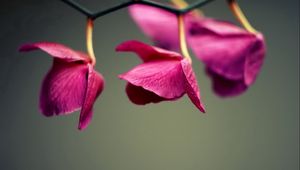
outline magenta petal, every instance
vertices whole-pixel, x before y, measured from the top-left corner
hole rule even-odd
[[[88,65],[89,67],[88,75],[87,88],[86,88],[84,100],[81,111],[80,116],[79,122],[78,129],[82,130],[86,128],[90,122],[92,118],[93,113],[92,109],[95,101],[102,91],[104,87],[104,81],[102,75],[94,70],[93,67],[94,66]]]
[[[166,49],[171,49],[175,50],[179,49],[179,45],[177,17],[174,14],[164,10],[158,8],[152,7],[145,5],[133,5],[129,7],[129,11],[131,16],[138,25],[142,31],[154,41],[158,46],[163,48]]]
[[[154,61],[141,64],[137,66],[131,70],[119,76],[121,78],[136,86],[139,86],[158,95],[159,96],[168,99],[176,99],[182,96],[185,92],[185,86],[184,77],[181,66],[180,61],[174,60],[163,60],[159,61]]]
[[[61,44],[48,42],[40,42],[38,43],[26,44],[20,47],[19,50],[20,51],[25,52],[39,49],[42,50],[52,56],[56,58],[62,59],[65,61],[71,62],[72,61],[88,61],[89,59],[90,58],[86,55],[80,52],[75,51]]]
[[[129,52],[134,52],[145,62],[153,61],[154,60],[172,59],[176,59],[179,60],[183,57],[178,53],[174,52],[165,50],[163,49],[148,45],[144,43],[135,40],[131,40],[122,43],[116,47],[116,51]]]
[[[227,79],[222,76],[219,75],[208,69],[206,69],[206,73],[211,77],[213,85],[213,89],[216,94],[222,97],[230,97],[239,95],[247,90],[248,88],[245,84],[243,79],[239,80],[233,80]]]
[[[82,105],[84,97],[86,86],[86,75],[88,70],[86,65],[79,64],[75,63],[70,63],[64,62],[60,60],[54,60],[52,67],[44,79],[42,85],[40,95],[40,109],[42,113],[46,116],[50,116],[63,114],[67,114],[79,109]]]
[[[200,91],[198,87],[197,81],[191,65],[187,59],[185,59],[181,61],[181,63],[182,69],[185,76],[185,80],[186,91],[190,99],[193,103],[201,112],[205,113],[205,109],[201,101],[200,96]]]
[[[140,105],[144,105],[152,102],[153,103],[157,103],[166,100],[166,99],[161,97],[150,91],[144,89],[144,88],[128,83],[126,87],[126,92],[130,101],[134,103],[135,104]]]
[[[249,54],[249,49],[251,49],[253,45],[256,41],[256,36],[245,31],[238,27],[228,23],[214,20],[210,19],[203,19],[199,20],[197,24],[190,28],[190,33],[188,39],[190,45],[196,55],[196,57],[203,61],[209,68],[213,70],[217,73],[226,77],[230,79],[239,79],[244,76],[244,73],[246,58]],[[224,30],[220,29],[224,27]]]
[[[209,19],[200,19],[192,24],[190,23],[188,40],[190,45],[198,58],[203,61],[211,74],[209,74],[212,78],[215,92],[221,96],[233,96],[241,93],[247,89],[247,86],[251,85],[255,80],[262,66],[265,54],[265,46],[263,37],[260,33],[256,34],[250,33],[245,30],[227,22],[225,22]]]
[[[266,49],[263,35],[261,34],[257,34],[257,38],[255,43],[253,45],[250,50],[249,55],[246,59],[245,70],[245,83],[246,85],[250,85],[253,84],[263,64],[265,56],[265,49]]]
[[[191,36],[201,34],[215,34],[215,35],[228,37],[229,36],[243,35],[247,35],[250,33],[245,30],[229,22],[216,20],[214,19],[207,18],[203,18],[197,17],[199,18],[194,18],[194,20],[190,20],[188,24],[189,33]]]

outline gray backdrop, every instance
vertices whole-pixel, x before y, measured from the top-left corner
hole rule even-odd
[[[85,50],[85,17],[60,1],[36,0],[3,0],[0,6],[1,25],[0,30],[1,51],[0,84],[0,101],[1,111],[0,128],[1,132],[0,147],[0,170],[63,170],[67,169],[78,170],[93,170],[97,169],[112,170],[297,170],[299,166],[299,48],[299,1],[295,0],[276,1],[266,0],[239,0],[240,4],[255,27],[265,34],[268,49],[265,64],[255,84],[245,94],[235,98],[223,99],[213,95],[209,78],[205,76],[202,64],[195,60],[193,64],[208,114],[200,114],[186,96],[174,102],[166,102],[144,106],[133,105],[127,98],[124,89],[126,83],[118,79],[117,75],[130,69],[140,61],[132,54],[121,54],[114,52],[115,46],[124,40],[135,39],[150,42],[141,32],[129,17],[125,9],[101,18],[95,22],[95,37],[94,42],[97,59],[97,69],[105,76],[106,88],[95,104],[95,113],[91,125],[83,132],[77,131],[78,112],[68,116],[48,118],[41,115],[38,110],[38,99],[40,83],[51,64],[51,58],[43,52],[36,52],[21,54],[17,52],[18,46],[25,42],[50,41],[62,43],[78,50]],[[217,0],[202,9],[209,16],[235,21],[223,0]],[[119,0],[78,0],[91,9],[104,9],[117,3]]]

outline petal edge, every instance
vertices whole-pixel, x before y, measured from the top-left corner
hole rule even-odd
[[[89,61],[89,57],[86,55],[80,52],[75,51],[70,48],[58,43],[46,42],[39,42],[37,43],[25,44],[20,47],[19,50],[21,52],[26,52],[39,49],[43,51],[56,58],[62,59],[62,60],[70,62],[75,61],[84,61],[88,62]]]
[[[88,76],[86,91],[85,90],[85,95],[82,107],[80,114],[79,122],[78,127],[79,130],[84,130],[89,124],[92,118],[93,114],[93,105],[98,96],[100,95],[104,87],[104,81],[102,75],[94,70],[93,67],[94,66],[88,65],[89,67],[89,72],[87,78]]]

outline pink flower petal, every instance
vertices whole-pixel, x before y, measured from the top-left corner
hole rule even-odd
[[[88,70],[87,66],[73,62],[71,63],[64,62],[60,60],[55,59],[52,67],[48,73],[45,77],[42,84],[40,95],[40,109],[42,113],[46,116],[51,116],[55,115],[68,114],[72,112],[81,108],[83,101],[87,82],[86,77]]]
[[[39,49],[41,50],[56,58],[62,59],[65,61],[71,62],[72,61],[83,61],[87,62],[89,61],[89,57],[87,55],[80,52],[75,51],[61,44],[48,42],[40,42],[38,43],[26,44],[20,47],[18,51],[25,52]]]
[[[80,116],[78,128],[81,130],[85,129],[91,121],[93,113],[92,108],[93,110],[93,105],[95,101],[102,91],[104,87],[104,81],[102,75],[94,70],[93,67],[94,66],[88,65],[89,67],[87,84],[87,88],[86,88],[84,100],[81,111]]]
[[[119,76],[121,78],[136,86],[139,86],[158,95],[159,96],[168,99],[176,99],[182,96],[185,92],[185,84],[184,77],[181,66],[180,61],[174,60],[163,60],[159,61],[154,61],[141,64],[137,66],[131,70]]]
[[[156,45],[166,49],[179,49],[178,26],[177,22],[178,22],[176,17],[174,14],[164,10],[155,7],[151,7],[146,5],[133,5],[129,7],[129,9],[130,15],[146,35],[150,37],[156,44]]]
[[[265,55],[265,51],[266,49],[263,35],[262,34],[258,34],[257,37],[256,42],[255,42],[250,50],[249,55],[246,59],[245,68],[245,83],[246,85],[250,85],[253,84],[257,76],[260,71],[264,61]]]
[[[261,34],[252,34],[230,23],[209,19],[199,19],[190,29],[188,37],[189,43],[197,57],[205,63],[205,64],[211,71],[227,80],[234,81],[244,81],[245,84],[249,85],[253,83],[262,65],[265,51],[264,41]]]
[[[223,77],[208,69],[206,69],[206,72],[210,77],[212,79],[213,87],[214,92],[221,97],[230,97],[239,95],[247,90],[248,88],[245,84],[243,79],[239,80],[233,80],[227,79]]]
[[[216,34],[220,36],[235,36],[240,35],[240,36],[249,34],[249,32],[244,29],[237,26],[229,22],[225,21],[221,21],[209,18],[194,17],[194,20],[190,20],[187,24],[188,24],[189,34],[191,34],[191,36],[201,34],[203,31],[205,35],[208,31],[211,34]]]
[[[144,105],[152,102],[153,103],[157,103],[165,100],[167,100],[163,98],[150,91],[146,90],[142,87],[136,86],[132,84],[128,83],[126,87],[126,92],[130,101],[134,103],[135,104],[140,105]]]
[[[205,113],[205,109],[201,101],[200,96],[200,91],[198,87],[197,81],[191,65],[187,59],[183,59],[181,62],[182,69],[185,76],[185,81],[186,91],[190,99],[193,103],[201,112]]]
[[[151,38],[155,45],[164,49],[172,50],[176,51],[180,51],[179,45],[178,20],[174,14],[164,10],[146,5],[141,5],[137,4],[139,5],[134,5],[129,7],[129,12],[134,21],[135,21],[144,34]],[[192,12],[184,15],[184,21],[187,26],[193,21],[202,17]]]
[[[148,45],[138,41],[134,40],[130,40],[122,43],[116,47],[116,51],[129,52],[134,52],[145,62],[147,62],[155,60],[171,59],[175,59],[179,60],[182,59],[182,56],[178,53],[170,51],[165,50],[163,49]]]

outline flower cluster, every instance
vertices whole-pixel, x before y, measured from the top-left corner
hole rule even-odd
[[[265,52],[265,45],[263,35],[251,27],[234,1],[228,2],[245,29],[228,22],[205,17],[195,11],[184,14],[173,13],[153,6],[142,4],[135,4],[129,7],[129,12],[131,16],[143,32],[153,40],[156,46],[152,46],[136,40],[125,41],[116,47],[117,52],[134,52],[143,62],[125,73],[121,74],[119,78],[127,81],[126,92],[131,102],[138,105],[176,100],[187,94],[191,101],[202,113],[206,112],[200,96],[200,92],[195,74],[192,68],[192,60],[188,51],[189,46],[197,58],[204,63],[206,74],[211,78],[214,90],[217,95],[224,97],[239,95],[244,92],[254,83],[263,63]],[[73,50],[61,44],[48,42],[42,42],[27,44],[20,47],[20,51],[30,51],[38,49],[47,53],[53,57],[53,65],[43,80],[40,93],[40,110],[46,116],[65,115],[81,109],[78,128],[85,129],[91,121],[93,112],[93,104],[104,88],[104,77],[94,69],[96,62],[93,50],[92,39],[93,19],[89,18],[87,26],[87,44],[88,54]],[[173,0],[175,6],[180,7],[182,0]]]
[[[187,41],[197,58],[205,64],[207,73],[211,78],[213,82],[213,87],[216,93],[221,96],[232,96],[237,95],[243,92],[252,84],[253,84],[262,66],[265,54],[265,47],[263,35],[257,32],[250,32],[235,25],[228,22],[218,20],[204,17],[196,13],[188,13],[184,18]],[[143,5],[135,5],[130,8],[130,13],[132,17],[146,35],[150,37],[157,45],[165,49],[179,51],[178,25],[176,15],[157,8]]]

